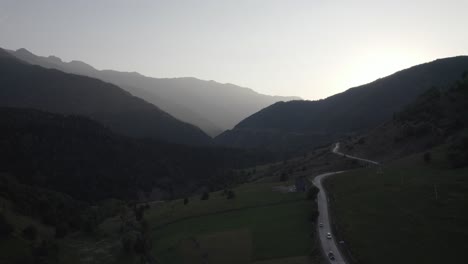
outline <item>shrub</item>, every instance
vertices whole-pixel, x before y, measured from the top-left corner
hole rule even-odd
[[[146,241],[144,237],[145,236],[138,236],[133,246],[135,253],[142,255],[146,254],[148,249]]]
[[[61,238],[65,237],[68,233],[69,229],[67,224],[65,223],[58,223],[55,228],[55,237],[57,238]]]
[[[32,250],[32,254],[34,259],[34,263],[43,264],[41,263],[48,264],[58,263],[58,256],[59,248],[56,242],[52,241],[45,240],[40,243],[34,246]]]
[[[144,214],[144,210],[145,210],[144,206],[138,206],[140,207],[135,207],[134,210],[135,216],[137,221],[141,221],[143,218]]]
[[[283,182],[288,180],[288,176],[287,173],[283,172],[282,172],[280,177],[280,181],[282,181]]]
[[[454,168],[460,168],[468,166],[468,135],[461,139],[456,141],[448,148],[447,157],[453,169]]]
[[[430,163],[432,159],[431,153],[429,152],[427,152],[423,154],[423,159],[425,163]]]
[[[127,233],[121,237],[121,239],[122,249],[127,253],[132,253],[136,239],[135,235],[132,233]]]
[[[317,193],[318,195],[319,189],[317,188],[318,187],[312,186],[308,189],[307,194],[307,198],[308,200],[312,200],[316,199]]]
[[[183,202],[185,206],[186,205],[189,203],[189,199],[186,197],[185,197]]]
[[[208,192],[204,192],[201,197],[201,200],[208,200],[209,198],[209,193]]]
[[[13,231],[14,230],[12,225],[8,222],[5,216],[0,211],[0,238],[8,237]]]
[[[314,222],[315,222],[318,216],[319,216],[319,212],[316,210],[312,210],[309,216],[309,221]]]
[[[22,235],[23,237],[28,240],[35,241],[37,237],[37,230],[35,226],[33,225],[28,225],[24,230],[23,228]]]
[[[235,191],[229,190],[227,194],[227,199],[234,199],[236,196],[234,192]]]

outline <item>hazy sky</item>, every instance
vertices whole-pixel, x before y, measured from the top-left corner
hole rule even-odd
[[[100,69],[113,69],[127,71],[137,71],[148,76],[161,77],[177,77],[188,76],[246,86],[263,93],[282,95],[297,95],[307,99],[318,99],[376,79],[410,66],[443,57],[468,54],[468,1],[442,0],[438,1],[402,0],[383,1],[373,0],[358,1],[354,0],[282,0],[218,0],[166,1],[144,0],[0,0],[0,46],[9,49],[24,47],[39,55],[56,55],[67,61],[75,59],[84,61]]]

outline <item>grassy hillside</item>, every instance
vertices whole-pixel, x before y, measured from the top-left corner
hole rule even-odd
[[[446,146],[431,151],[431,159],[424,161],[424,154],[421,153],[383,165],[383,174],[378,174],[376,168],[358,170],[338,175],[329,179],[325,184],[330,192],[333,212],[336,216],[336,226],[340,237],[345,241],[357,263],[458,263],[468,249],[468,214],[466,210],[468,206],[468,198],[466,194],[468,190],[468,168],[452,169],[448,160]]]

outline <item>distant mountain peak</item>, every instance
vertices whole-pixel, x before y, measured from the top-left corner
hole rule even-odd
[[[89,70],[94,70],[92,71],[96,70],[95,68],[90,65],[85,63],[81,61],[75,60],[73,60],[69,62],[69,66],[70,65],[74,67],[78,67],[82,69]]]
[[[35,56],[33,53],[28,50],[24,48],[19,48],[21,49],[16,50],[17,53],[22,55]]]
[[[0,48],[0,57],[10,57],[11,55],[5,50]]]
[[[53,62],[54,63],[63,63],[63,60],[62,62],[61,58],[51,55],[47,57],[49,61]]]

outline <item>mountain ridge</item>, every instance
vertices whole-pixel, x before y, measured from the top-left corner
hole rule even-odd
[[[344,135],[356,133],[380,124],[411,102],[423,92],[433,86],[445,86],[458,79],[462,72],[468,68],[468,56],[457,56],[455,57],[445,58],[414,66],[400,71],[367,84],[351,88],[341,93],[316,101],[300,101],[280,102],[267,107],[243,120],[232,129],[223,133],[215,138],[218,143],[236,147],[266,147],[279,149],[290,148],[303,148],[305,144],[311,146],[332,141]],[[295,146],[286,146],[288,141],[295,142]],[[323,139],[317,141],[317,137]]]
[[[162,78],[149,77],[136,72],[123,72],[112,70],[99,70],[90,65],[83,62],[78,63],[66,62],[55,56],[44,57],[36,55],[23,48],[12,52],[13,55],[27,62],[45,67],[58,69],[66,72],[88,76],[112,83],[157,106],[182,121],[196,125],[210,135],[215,136],[227,129],[231,128],[244,118],[275,102],[299,99],[299,97],[274,96],[261,94],[250,88],[238,86],[233,84],[202,80],[194,77]]]
[[[202,145],[211,145],[212,141],[210,137],[193,125],[180,121],[153,105],[112,84],[94,78],[73,74],[66,73],[55,69],[47,69],[40,66],[29,64],[14,57],[5,55],[6,51],[2,51],[0,59],[0,81],[3,87],[0,91],[0,106],[32,108],[62,114],[77,114],[86,116],[98,121],[109,127],[116,132],[135,137],[146,137],[174,143]]]
[[[363,134],[343,141],[344,145],[344,151],[355,154],[367,157],[375,157],[385,161],[396,159],[413,154],[422,152],[444,144],[451,144],[457,147],[464,146],[459,141],[460,138],[468,138],[467,127],[468,129],[468,72],[462,75],[462,79],[447,87],[434,87],[425,92],[401,111],[395,114],[393,118]],[[465,158],[460,158],[461,163],[468,165]]]

